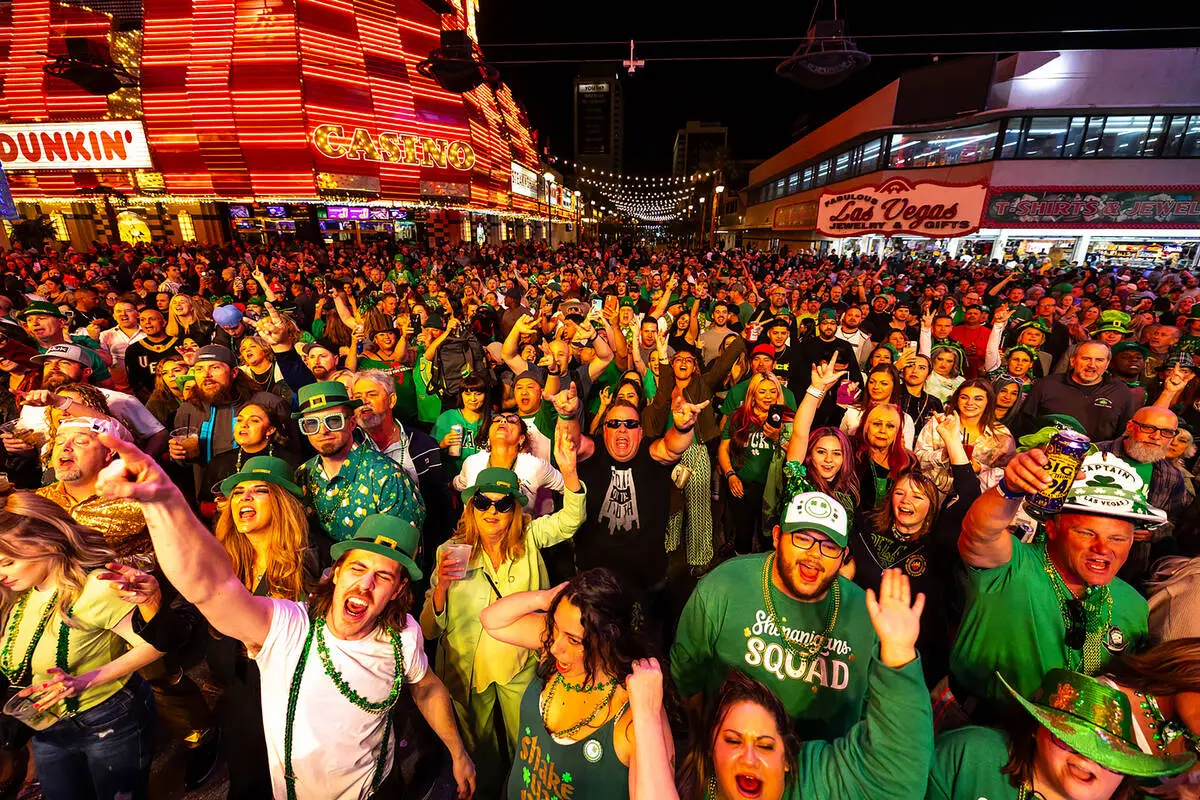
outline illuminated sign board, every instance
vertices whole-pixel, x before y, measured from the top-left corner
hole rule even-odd
[[[409,209],[401,208],[389,208],[388,213],[390,218],[396,220],[406,220],[410,219],[410,214]]]
[[[956,185],[927,182],[912,183],[903,178],[895,177],[878,186],[866,186],[846,191],[826,192],[821,195],[817,211],[816,227],[819,232],[837,238],[874,234],[886,236],[911,235],[939,238],[951,238],[965,235],[979,229],[987,188],[984,184]]]
[[[229,208],[230,217],[235,218],[250,218],[250,211],[248,207],[244,205],[231,205]]]
[[[774,209],[772,228],[777,230],[800,229],[812,229],[816,223],[818,205],[817,201],[806,201],[778,207]]]
[[[348,210],[348,218],[352,220],[364,220],[369,219],[369,209],[365,207],[350,207]]]
[[[428,167],[452,168],[456,170],[469,171],[474,167],[477,155],[469,142],[457,140],[438,139],[389,131],[374,133],[363,128],[350,129],[334,124],[321,124],[312,130],[310,140],[315,150],[322,155],[332,159],[359,160],[380,163],[398,163]]]
[[[276,218],[282,218],[287,216],[285,207],[281,205],[267,205],[265,208],[266,216]]]
[[[6,171],[25,170],[57,170],[151,168],[152,164],[142,121],[116,120],[99,122],[61,122],[0,125],[0,163]]]
[[[1193,227],[1200,222],[1200,190],[1196,187],[1132,188],[1116,187],[1110,188],[1090,187],[1086,189],[1068,188],[1024,188],[993,190],[988,199],[985,223],[988,227],[1026,227],[1030,226],[1061,227],[1085,226],[1098,227]]]
[[[539,176],[533,171],[516,162],[511,162],[511,181],[512,193],[521,196],[532,199],[538,199],[538,184]]]
[[[593,83],[584,83],[578,84],[577,89],[580,93],[594,94],[595,93],[606,93],[610,91],[610,84],[606,82],[595,82]]]
[[[331,220],[344,220],[349,219],[349,208],[342,206],[329,206],[327,209],[327,218]]]

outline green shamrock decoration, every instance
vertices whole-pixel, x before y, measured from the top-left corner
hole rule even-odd
[[[530,770],[526,767],[522,767],[522,777],[524,785],[527,787],[530,785],[531,779],[531,775]]]

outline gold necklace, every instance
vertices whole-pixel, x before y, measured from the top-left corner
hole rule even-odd
[[[806,660],[814,656],[829,639],[837,621],[840,608],[840,582],[835,578],[832,587],[832,607],[823,633],[803,647],[793,642],[786,636],[776,613],[770,592],[771,571],[777,555],[773,553],[765,560],[762,575],[762,590],[765,606],[771,622],[775,627],[784,646],[790,653]],[[818,686],[813,686],[814,693],[818,690]]]

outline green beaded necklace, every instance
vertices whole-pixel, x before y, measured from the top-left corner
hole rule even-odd
[[[301,683],[312,644],[315,639],[323,670],[344,698],[357,707],[372,714],[385,714],[391,709],[404,685],[405,677],[405,666],[401,641],[395,631],[389,631],[393,651],[395,674],[392,689],[383,701],[373,702],[366,699],[349,685],[332,661],[324,637],[325,619],[318,619],[311,622],[289,689],[284,739],[284,772],[287,800],[296,800],[296,778],[292,764],[295,719]],[[391,720],[390,715],[385,718],[383,737],[372,780],[372,794],[376,793],[383,776],[391,730]]]
[[[1113,603],[1109,586],[1087,586],[1082,599],[1085,619],[1085,638],[1083,647],[1078,650],[1066,646],[1066,665],[1068,669],[1088,675],[1094,675],[1102,666],[1104,654],[1103,638],[1111,622]],[[1070,629],[1070,614],[1068,605],[1073,597],[1068,587],[1049,557],[1048,548],[1043,547],[1043,568],[1050,581],[1058,602],[1065,628]]]
[[[560,675],[556,678],[566,690],[579,693],[592,693],[606,690],[612,685],[616,683],[616,679],[612,678],[602,683],[593,685],[589,687],[583,683],[577,684],[572,684]]]
[[[65,620],[61,618],[56,651],[56,665],[61,672],[69,675],[69,637],[70,629]],[[80,697],[72,696],[65,699],[66,708],[69,715],[77,714],[80,707]],[[74,617],[74,605],[68,611],[68,617]]]
[[[602,711],[608,708],[617,689],[617,684],[615,680],[611,682],[611,686],[605,696],[589,716],[577,724],[566,729],[558,731],[554,731],[550,728],[547,717],[557,687],[562,680],[560,674],[551,684],[541,714],[543,725],[551,737],[559,739],[568,739],[577,732],[591,725]]]
[[[0,651],[0,670],[13,686],[22,686],[30,676],[32,658],[42,635],[55,609],[58,595],[56,591],[51,597],[39,621],[24,657],[21,662],[19,671],[11,662],[12,652],[30,595],[27,590],[14,607],[3,647]]]

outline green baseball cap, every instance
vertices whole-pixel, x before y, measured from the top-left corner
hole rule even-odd
[[[352,410],[363,404],[358,400],[350,399],[345,386],[337,381],[323,381],[301,387],[298,393],[298,403],[299,411],[290,415],[294,419],[298,419],[307,414],[338,406],[346,406]]]
[[[240,471],[220,482],[221,494],[228,497],[238,484],[248,481],[262,481],[276,485],[298,498],[303,497],[303,492],[293,481],[293,471],[289,464],[281,459],[271,456],[256,456],[245,461]]]
[[[1095,678],[1056,667],[1046,673],[1039,688],[1028,699],[1020,694],[997,672],[1000,682],[1019,704],[1057,739],[1079,754],[1116,773],[1142,778],[1171,776],[1188,769],[1197,761],[1194,753],[1163,756],[1144,753],[1139,746],[1132,731],[1133,717],[1128,698],[1123,692]]]
[[[784,510],[781,519],[781,532],[786,533],[807,530],[817,531],[826,535],[840,547],[846,547],[848,542],[849,518],[843,505],[832,497],[820,492],[804,492],[793,496]]]
[[[414,560],[420,542],[420,532],[412,522],[393,516],[373,513],[365,518],[353,538],[335,543],[330,550],[332,559],[336,561],[350,550],[365,550],[391,559],[404,566],[412,580],[422,580],[423,573]]]
[[[509,495],[516,498],[520,505],[525,506],[528,502],[528,498],[521,490],[519,478],[513,471],[502,467],[487,467],[477,475],[474,485],[462,490],[460,495],[463,502],[467,503],[477,492],[486,492]]]
[[[1135,341],[1129,340],[1119,342],[1111,348],[1113,355],[1132,350],[1136,350],[1144,356],[1149,355],[1149,349],[1145,346]]]
[[[20,311],[20,316],[22,320],[34,315],[42,315],[51,316],[60,319],[65,319],[65,316],[58,306],[53,303],[45,301],[32,301],[25,308]]]

